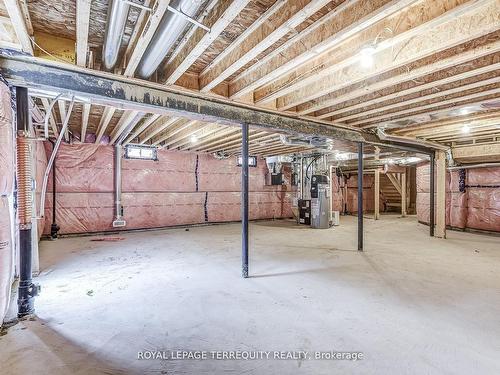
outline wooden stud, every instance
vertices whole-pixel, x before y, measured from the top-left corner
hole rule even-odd
[[[374,196],[374,219],[379,221],[380,217],[380,209],[379,205],[380,199],[380,172],[378,168],[376,168],[375,171]]]
[[[207,71],[200,75],[200,87],[202,92],[207,92],[229,77],[283,37],[309,17],[315,13],[328,3],[328,0],[321,0],[311,1],[308,3],[302,0],[291,0],[283,1],[279,0],[274,6],[278,7],[280,11],[275,13],[261,25],[240,45],[238,49],[231,52],[227,57]]]
[[[108,106],[106,106],[104,110],[99,124],[95,142],[95,144],[99,144],[109,124],[116,110],[116,108]]]
[[[134,139],[137,137],[154,123],[154,122],[158,120],[161,116],[156,114],[153,114],[145,120],[136,130],[129,135],[123,143],[125,145],[129,143]]]
[[[325,69],[312,76],[311,84],[294,90],[294,92],[278,98],[278,109],[286,110],[315,99],[321,99],[321,107],[315,103],[302,106],[297,110],[302,115],[331,105],[323,102],[322,96],[326,95],[330,92],[363,81],[394,69],[403,67],[420,59],[424,58],[495,31],[497,27],[497,20],[494,14],[500,12],[500,5],[491,0],[483,0],[474,2],[474,7],[469,3],[457,7],[421,25],[424,30],[415,27],[397,37],[397,42],[385,50],[381,50],[374,55],[373,67],[366,69],[359,68],[359,54],[350,58],[347,63],[338,63],[331,69]],[[256,91],[256,101],[258,101],[258,95]],[[390,44],[389,40],[386,44]]]
[[[76,62],[78,66],[85,67],[87,62],[88,40],[89,28],[90,20],[91,0],[77,0],[76,5]]]
[[[132,110],[126,110],[122,115],[120,119],[110,135],[111,137],[110,144],[114,144],[119,138],[119,137],[124,135],[127,131],[128,128],[130,133],[130,126],[135,125],[142,118],[143,114],[138,111]],[[129,134],[125,134],[126,137]]]
[[[355,0],[353,1],[344,1],[323,17],[276,49],[271,52],[255,64],[237,76],[230,84],[230,98],[239,98],[261,86],[269,83],[290,71],[328,51],[356,34],[416,1],[414,0],[395,1],[379,0],[365,1]]]
[[[35,54],[34,53],[30,36],[27,26],[26,27],[25,17],[22,12],[18,0],[4,0],[4,4],[7,10],[7,12],[11,20],[12,25],[16,33],[18,39],[22,47],[23,51],[31,55]]]
[[[157,120],[149,127],[149,131],[144,134],[139,143],[144,144],[152,138],[166,129],[171,127],[182,122],[187,121],[187,120],[176,117],[162,117]]]
[[[165,84],[174,84],[217,38],[233,20],[248,4],[250,0],[222,0],[219,3],[206,18],[205,24],[211,29],[209,33],[199,27],[195,30],[188,42],[185,43],[181,51],[172,59],[167,63],[166,72],[167,79]]]
[[[401,174],[401,215],[402,217],[406,217],[407,213],[407,190],[406,175],[406,171],[402,173]]]
[[[434,236],[440,238],[446,238],[446,170],[446,156],[444,151],[437,151],[436,154],[436,211],[436,226]]]
[[[91,109],[91,104],[89,103],[83,103],[82,116],[81,133],[80,140],[83,144],[85,141],[87,129],[89,117]]]
[[[367,107],[388,101],[394,99],[399,99],[405,96],[413,94],[437,87],[441,85],[446,85],[452,83],[458,83],[464,80],[470,79],[471,77],[478,76],[482,74],[489,73],[500,69],[500,62],[475,69],[474,68],[466,72],[452,76],[448,76],[442,79],[438,79],[427,83],[421,84],[386,95],[382,96],[378,96],[372,99],[366,100],[360,100],[360,102],[356,104],[347,106],[337,109],[333,106],[328,107],[313,113],[316,118],[326,119],[330,117],[335,117],[334,121],[339,121],[344,118],[344,114],[356,110],[362,110],[361,113],[368,113],[368,111],[364,111]],[[334,105],[338,105],[343,96],[339,96],[339,102]],[[382,106],[376,108],[388,108],[388,106]],[[474,61],[470,61],[470,65],[473,65]],[[360,97],[364,94],[361,92]]]

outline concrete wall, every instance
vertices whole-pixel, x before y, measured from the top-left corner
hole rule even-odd
[[[192,224],[240,220],[240,204],[241,168],[236,166],[236,157],[218,161],[212,155],[160,150],[158,154],[159,161],[149,161],[124,159],[122,165],[122,201],[124,208],[124,217],[127,223],[126,229],[148,228]],[[112,227],[113,215],[113,147],[88,144],[67,145],[63,144],[60,149],[56,161],[57,200],[56,209],[57,222],[61,227],[60,233],[79,233],[117,230]],[[279,186],[266,186],[267,167],[264,160],[259,159],[257,168],[250,168],[250,219],[257,219],[291,217],[291,203],[293,195],[290,180],[289,171],[286,175],[287,185]],[[44,234],[50,233],[52,210],[52,188],[49,184],[45,210],[46,220]],[[51,148],[51,144],[46,144],[47,156]]]

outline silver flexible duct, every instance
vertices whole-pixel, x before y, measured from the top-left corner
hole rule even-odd
[[[382,129],[377,129],[377,134],[380,139],[383,140],[405,143],[409,145],[414,145],[428,147],[436,150],[447,151],[449,147],[436,142],[429,141],[413,138],[401,136],[389,135],[385,133]]]
[[[106,31],[103,48],[102,60],[106,70],[112,70],[118,62],[119,53],[121,42],[123,37],[130,8],[129,4],[121,0],[110,0],[106,27]]]
[[[172,47],[179,38],[190,22],[180,14],[168,11],[164,15],[155,33],[142,58],[137,71],[138,75],[142,78],[149,78],[156,70],[168,53]],[[170,3],[171,7],[179,10],[187,16],[192,17],[196,15],[204,2],[204,0],[175,0]]]

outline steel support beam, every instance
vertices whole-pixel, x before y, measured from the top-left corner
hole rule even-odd
[[[430,166],[429,171],[430,175],[430,187],[429,192],[430,190],[429,205],[430,203],[429,215],[430,237],[434,236],[435,218],[435,155],[433,152],[430,156]]]
[[[358,251],[363,251],[363,146],[364,146],[362,142],[359,142],[358,145]]]
[[[352,141],[379,142],[379,137],[340,125],[335,125],[325,122],[302,118],[292,115],[255,107],[208,95],[180,90],[151,82],[83,68],[22,55],[9,50],[0,49],[0,72],[10,84],[50,93],[61,93],[74,94],[78,98],[90,100],[96,104],[113,106],[117,108],[175,116],[181,116],[201,121],[214,122],[235,126],[245,123],[257,127],[279,131],[321,136]]]
[[[297,135],[310,135],[378,145],[383,145],[429,154],[430,148],[424,145],[407,144],[403,142],[382,140],[377,135],[325,121],[302,117],[288,113],[280,112],[253,106],[210,95],[186,91],[147,81],[122,76],[28,56],[10,50],[0,49],[0,73],[11,85],[27,87],[35,94],[48,94],[63,93],[76,96],[78,100],[90,101],[95,104],[112,106],[120,109],[135,110],[171,116],[179,116],[201,121],[212,122],[233,126],[245,123],[251,126],[278,132]]]
[[[249,145],[248,132],[249,128],[248,124],[242,124],[242,167],[241,171],[242,183],[241,194],[242,200],[241,204],[242,228],[242,274],[243,278],[248,278],[248,233],[249,211],[249,170],[249,166],[248,162],[249,156]]]

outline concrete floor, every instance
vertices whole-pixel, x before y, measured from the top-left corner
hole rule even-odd
[[[1,374],[333,374],[500,374],[500,238],[476,234],[450,232],[447,240],[428,238],[428,227],[417,224],[414,217],[383,216],[381,221],[366,220],[366,253],[356,252],[356,223],[353,217],[341,218],[341,227],[325,230],[314,230],[283,221],[252,223],[251,227],[250,279],[240,278],[240,225],[234,224],[195,228],[124,234],[119,242],[93,242],[91,237],[72,238],[41,242],[41,266],[43,271],[38,280],[43,289],[36,301],[37,317],[12,326],[0,340]],[[335,360],[137,360],[138,350],[220,350],[307,351],[311,356],[316,351],[362,351],[365,359],[357,361]]]

